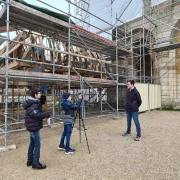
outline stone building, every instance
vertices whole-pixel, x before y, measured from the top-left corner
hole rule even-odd
[[[119,47],[128,49],[131,52],[121,59],[119,59],[119,65],[126,65],[131,70],[127,72],[127,76],[134,79],[138,82],[147,83],[147,82],[151,83],[160,84],[162,91],[161,90],[162,107],[167,108],[173,108],[180,109],[180,2],[177,0],[167,0],[155,6],[151,6],[151,0],[144,0],[144,11],[142,16],[118,26],[117,32],[118,36]],[[114,29],[112,33],[116,33],[116,29]]]

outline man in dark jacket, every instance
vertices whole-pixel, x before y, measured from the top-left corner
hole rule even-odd
[[[79,95],[79,99],[76,104],[73,104],[71,101],[72,97],[71,97],[70,93],[66,92],[63,94],[62,101],[62,108],[65,112],[64,119],[64,130],[61,136],[60,140],[60,144],[58,148],[58,150],[65,150],[65,154],[69,154],[74,153],[75,149],[71,149],[70,146],[70,139],[72,131],[72,129],[74,122],[74,112],[75,110],[79,110],[81,105],[82,97],[83,96]],[[66,138],[66,147],[64,144],[65,136]]]
[[[139,106],[141,105],[142,101],[141,102],[141,97],[138,91],[134,86],[134,82],[135,81],[131,80],[127,82],[127,88],[128,86],[126,97],[126,108],[127,124],[127,131],[121,136],[130,136],[131,134],[131,122],[132,118],[133,118],[136,128],[137,134],[136,138],[133,140],[138,141],[142,140],[141,139],[141,129],[138,116]]]
[[[25,125],[28,132],[29,130],[30,136],[30,142],[28,151],[28,155],[27,166],[32,166],[33,169],[45,169],[46,167],[46,165],[44,165],[39,162],[40,154],[40,148],[41,144],[40,139],[41,141],[40,134],[40,130],[43,126],[43,119],[46,118],[50,117],[50,113],[46,112],[42,112],[42,105],[40,101],[41,95],[40,91],[36,90],[37,89],[32,89],[31,91],[31,95],[23,104],[23,108],[26,110],[25,115]]]

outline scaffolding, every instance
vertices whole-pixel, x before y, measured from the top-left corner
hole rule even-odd
[[[74,10],[74,14],[76,18],[75,19],[75,24],[80,26],[87,30],[89,30],[90,27],[91,26],[83,22],[84,21],[89,23],[90,25],[90,0],[74,0],[74,5],[75,3]],[[82,11],[85,10],[87,11]],[[81,20],[78,20],[79,19]]]
[[[152,83],[161,84],[162,90],[162,97],[163,106],[169,108],[179,108],[179,57],[180,39],[179,41],[180,33],[180,24],[179,20],[180,14],[179,10],[180,2],[179,0],[174,1],[168,0],[154,6],[153,7],[150,0],[143,0],[143,7],[142,16],[127,22],[121,24],[118,28],[118,37],[120,46],[127,49],[132,51],[127,60],[121,63],[127,63],[131,64],[132,69],[129,73],[133,75],[137,78],[136,82],[137,81],[145,83]]]
[[[23,116],[24,112],[21,106],[22,102],[27,98],[30,87],[41,87],[45,84],[47,87],[47,107],[43,107],[52,112],[53,124],[62,123],[60,104],[61,96],[64,91],[69,91],[76,96],[79,93],[83,93],[85,100],[84,119],[110,115],[118,115],[124,112],[126,81],[133,78],[136,82],[145,83],[154,83],[159,84],[162,77],[158,63],[159,54],[179,47],[179,43],[175,41],[178,37],[167,37],[166,30],[168,29],[163,29],[165,37],[159,36],[161,26],[165,26],[168,28],[178,31],[179,29],[163,19],[172,15],[161,16],[163,10],[176,5],[179,1],[167,4],[162,2],[163,6],[158,10],[158,6],[151,7],[150,1],[144,0],[144,8],[141,16],[133,20],[124,22],[121,18],[132,2],[131,0],[126,2],[120,13],[115,15],[115,23],[107,21],[98,16],[90,11],[90,1],[80,0],[68,1],[68,12],[65,12],[58,8],[41,0],[36,0],[43,5],[49,7],[55,11],[64,14],[68,17],[68,21],[63,21],[13,0],[8,0],[4,1],[0,0],[2,7],[0,14],[0,32],[6,32],[6,36],[0,36],[0,45],[6,43],[6,45],[0,51],[0,58],[1,62],[0,69],[1,106],[0,117],[0,134],[5,136],[4,145],[7,148],[7,133],[25,130],[23,123]],[[105,24],[104,28],[101,28],[90,20],[92,16]],[[10,38],[10,31],[16,31],[17,35],[14,39]],[[112,41],[101,35],[102,33],[112,37]],[[115,1],[110,1],[111,6]],[[89,30],[93,28],[93,32]]]
[[[116,41],[112,41],[86,30],[81,27],[85,23],[100,30],[102,29],[90,24],[85,18],[80,18],[76,10],[76,16],[71,14],[71,7],[74,6],[80,10],[82,15],[83,11],[92,15],[81,4],[68,1],[69,12],[67,13],[40,0],[37,1],[48,6],[59,12],[66,14],[68,18],[68,22],[63,21],[52,17],[39,11],[13,0],[11,1],[0,1],[3,5],[1,11],[1,32],[4,32],[4,27],[6,24],[6,37],[1,36],[2,43],[6,42],[6,46],[2,47],[0,56],[1,60],[1,68],[0,72],[1,86],[1,130],[0,134],[5,136],[4,147],[8,146],[7,137],[8,133],[21,131],[25,130],[24,126],[23,117],[24,112],[21,106],[22,102],[27,98],[30,87],[41,87],[44,83],[47,87],[47,101],[48,107],[43,107],[53,112],[52,113],[53,124],[61,123],[61,116],[60,101],[62,93],[67,90],[76,95],[80,92],[85,96],[86,113],[83,113],[84,119],[103,116],[118,114],[120,113],[118,103],[112,104],[108,103],[108,93],[109,89],[116,89],[118,98],[118,72],[120,68],[125,68],[118,65],[117,57],[127,53],[125,49],[116,49]],[[11,29],[17,32],[17,36],[13,39],[10,38],[10,31]],[[72,20],[73,18],[78,21],[76,25]],[[112,57],[114,62],[110,61]],[[31,18],[28,17],[30,12]]]

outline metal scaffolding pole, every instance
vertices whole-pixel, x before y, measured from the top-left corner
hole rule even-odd
[[[118,73],[119,75],[118,68],[118,48],[117,33],[117,25],[116,27],[116,94],[117,108],[117,115],[119,115],[119,85],[118,87],[119,79],[118,81],[119,78]],[[116,17],[117,19],[117,15],[116,13]]]
[[[143,74],[144,78],[143,76],[144,81],[143,81],[145,84],[145,78],[146,74],[145,69],[145,42],[144,44],[145,37],[144,39],[145,33],[145,29],[144,25],[145,27],[144,22],[144,7],[143,9]]]
[[[132,27],[131,30],[131,55],[132,69],[132,80],[134,77],[134,73],[133,71],[134,67],[134,66],[133,62],[134,64],[133,59],[133,40],[132,31]]]
[[[126,34],[127,29],[126,25],[126,21],[125,24],[125,49],[126,47],[126,37],[127,39]]]
[[[113,21],[112,17],[113,15],[113,11],[112,7],[114,0],[111,0],[111,25]]]
[[[52,92],[53,100],[53,112],[52,110],[53,118],[53,123],[55,123],[54,119],[55,121],[54,116],[55,118],[55,86],[53,82]],[[53,56],[53,76],[55,73],[55,59]],[[53,47],[55,50],[54,44]],[[68,69],[69,71],[69,68]]]
[[[20,112],[19,110],[20,108],[20,88],[18,86],[18,117],[17,117],[19,121],[20,119],[20,114],[19,116]]]
[[[150,55],[150,59],[151,73],[151,85],[152,83],[153,69],[152,59],[152,55]],[[150,22],[150,28],[149,26],[150,32],[150,40],[149,40],[151,44],[152,38],[152,33],[151,28],[152,24]],[[150,16],[152,16],[152,8],[150,8]],[[151,48],[151,46],[148,47]],[[149,86],[148,85],[148,87],[149,87]]]
[[[141,32],[140,35],[140,84],[141,82],[142,76],[141,78],[142,74],[142,68],[141,70],[142,62],[142,54],[141,50],[142,50],[141,37]],[[141,31],[141,30],[140,29],[140,31]]]
[[[71,19],[70,8],[70,2],[68,3],[69,7],[69,11],[68,15],[69,19],[68,28],[68,92],[70,92],[70,76],[71,68],[70,70],[71,66],[71,62],[70,49],[70,36],[71,26],[70,22],[71,24],[70,20],[71,21],[70,17]]]
[[[53,115],[53,123],[56,123],[54,122],[55,118],[54,120],[55,114],[55,88],[53,83],[52,93],[53,99],[53,113],[52,111]]]
[[[7,9],[7,14],[6,29],[7,38],[8,40],[6,42],[6,57],[5,64],[6,62],[5,78],[5,129],[4,127],[5,135],[5,148],[7,148],[7,135],[8,131],[7,127],[8,115],[8,83],[9,83],[8,79],[9,81],[8,76],[8,68],[9,58],[8,60],[9,52],[9,40],[10,36],[9,31],[9,16],[10,0],[7,0],[7,5],[6,3]]]
[[[101,100],[100,104],[101,108],[100,106],[101,110],[101,114],[102,116],[102,111],[103,107],[102,102],[102,87],[100,87],[100,102]],[[103,77],[102,74],[102,69],[103,71],[102,67],[102,63],[101,61],[100,65],[101,69],[101,82]],[[102,58],[101,60],[102,61]]]

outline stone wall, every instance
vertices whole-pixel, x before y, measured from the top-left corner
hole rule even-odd
[[[148,48],[153,48],[180,42],[180,30],[176,30],[180,27],[180,2],[177,0],[168,0],[164,2],[155,6],[151,10],[151,16],[147,10],[144,12],[147,12],[146,17],[144,20],[146,26],[143,26],[143,18],[141,17],[128,22],[118,27],[120,33],[124,29],[126,29],[126,33],[130,35],[131,27],[133,31],[137,31],[137,29],[145,29],[145,32],[148,32],[148,29],[152,29],[151,44]],[[150,53],[153,63],[153,83],[161,84],[162,90],[162,107],[172,108],[176,108],[180,109],[180,48],[177,49],[160,52],[159,53],[153,52]],[[148,58],[145,58],[146,64],[145,68],[146,70],[146,76],[148,76],[150,72],[149,71],[150,67]],[[145,0],[149,5],[149,0]],[[164,9],[167,5],[169,7]],[[169,4],[173,4],[169,6]],[[176,27],[177,29],[173,28]]]

